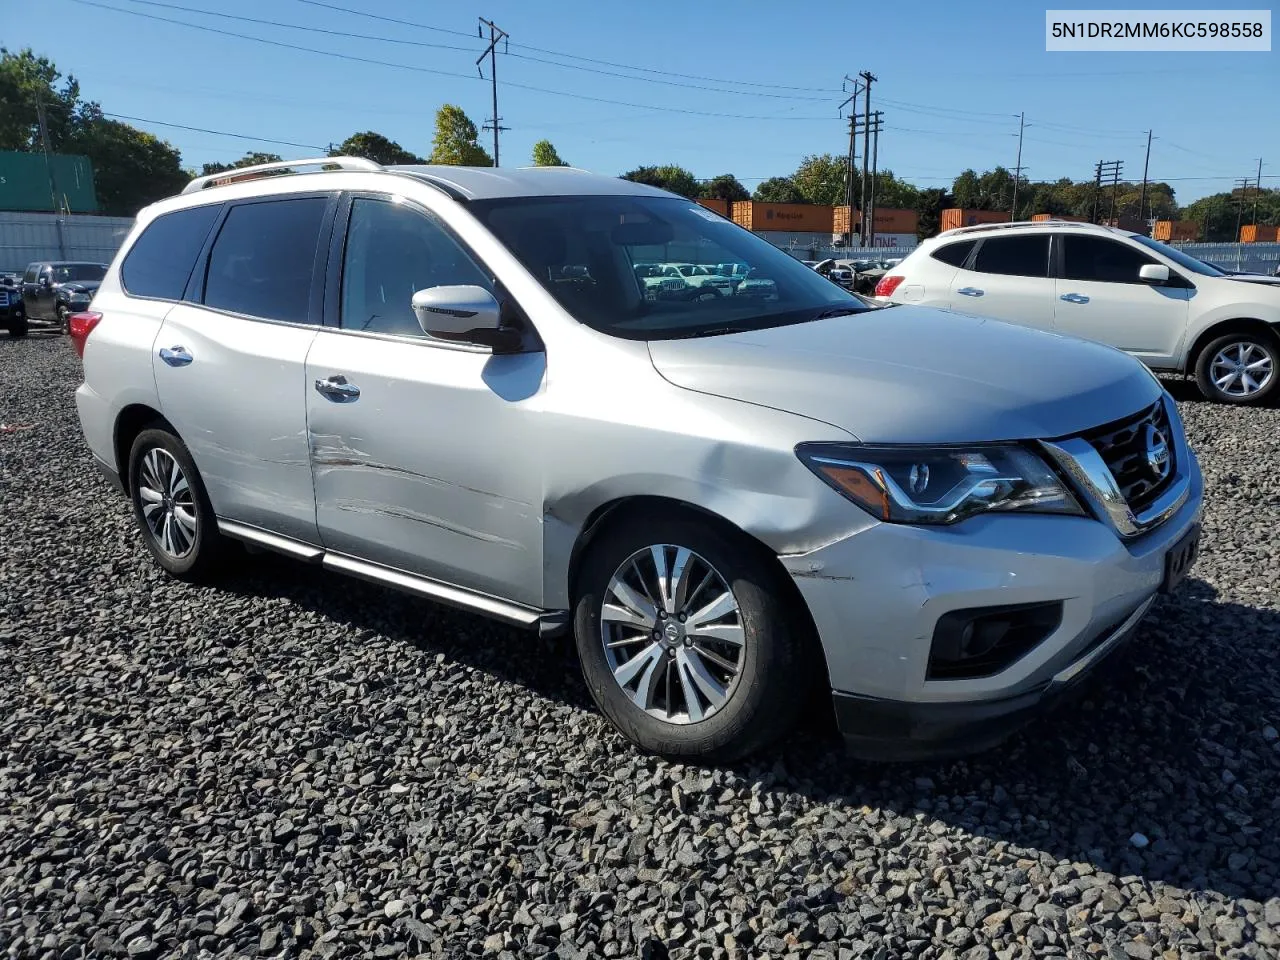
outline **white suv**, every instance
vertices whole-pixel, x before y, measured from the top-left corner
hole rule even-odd
[[[877,284],[875,297],[891,302],[941,307],[1106,343],[1129,352],[1156,370],[1194,374],[1201,390],[1209,399],[1238,404],[1261,402],[1275,390],[1280,372],[1280,288],[1246,283],[1158,241],[1126,231],[1089,224],[1050,221],[986,225],[952,230],[926,241]]]

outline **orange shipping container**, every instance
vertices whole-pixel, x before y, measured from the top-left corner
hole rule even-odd
[[[1057,214],[1042,213],[1031,216],[1031,222],[1065,221],[1068,222],[1087,222],[1086,218]]]
[[[1200,225],[1197,221],[1182,221],[1156,220],[1152,235],[1155,240],[1163,242],[1191,242],[1199,239]]]
[[[1244,243],[1265,242],[1276,242],[1279,229],[1275,226],[1251,225],[1245,225],[1241,227],[1240,242]]]
[[[751,231],[808,232],[832,233],[833,207],[820,205],[741,201],[733,203],[732,218],[735,223]]]
[[[955,208],[950,208],[942,210],[941,221],[941,230],[944,231],[966,226],[995,223],[1009,222],[1010,214],[1006,212]]]
[[[918,224],[918,215],[915,210],[895,208],[875,208],[875,230],[877,234],[908,234],[916,232]],[[861,213],[855,210],[851,212],[851,208],[847,206],[835,206],[833,210],[833,219],[832,232],[842,234],[851,232],[853,228],[861,223]]]
[[[696,200],[698,204],[724,217],[729,217],[729,202],[722,199],[709,198]]]

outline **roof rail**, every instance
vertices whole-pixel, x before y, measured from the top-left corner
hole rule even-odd
[[[215,187],[277,175],[296,173],[303,167],[317,167],[313,172],[348,171],[381,171],[383,166],[362,157],[342,156],[264,163],[195,178],[183,189],[182,194],[196,193],[210,187]]]
[[[1059,220],[1035,221],[1024,220],[1008,222],[1005,221],[985,224],[978,224],[960,227],[941,232],[938,236],[951,236],[1022,227],[1064,226],[1068,227],[1095,228],[1101,225],[1084,222]]]

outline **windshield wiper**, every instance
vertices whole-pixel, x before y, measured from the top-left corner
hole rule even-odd
[[[864,312],[869,308],[862,306],[842,305],[835,307],[829,307],[821,310],[808,318],[809,321],[815,321]]]

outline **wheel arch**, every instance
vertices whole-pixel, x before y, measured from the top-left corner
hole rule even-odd
[[[1247,317],[1235,317],[1215,322],[1197,335],[1186,355],[1181,366],[1181,372],[1185,374],[1194,374],[1201,354],[1207,345],[1219,337],[1235,333],[1260,333],[1268,337],[1280,347],[1280,333],[1274,325],[1257,318]]]
[[[125,406],[116,417],[113,435],[113,448],[117,473],[126,494],[130,493],[128,464],[129,452],[138,434],[151,425],[161,426],[177,435],[172,426],[159,411],[146,404],[136,403]]]
[[[577,586],[584,559],[593,543],[615,526],[642,516],[660,515],[693,518],[712,525],[748,546],[777,576],[777,581],[788,608],[796,619],[795,626],[827,678],[826,658],[810,610],[799,589],[772,549],[765,543],[725,517],[703,506],[671,497],[644,494],[618,497],[598,506],[589,514],[570,551],[566,587],[571,609],[576,605],[579,591]]]

